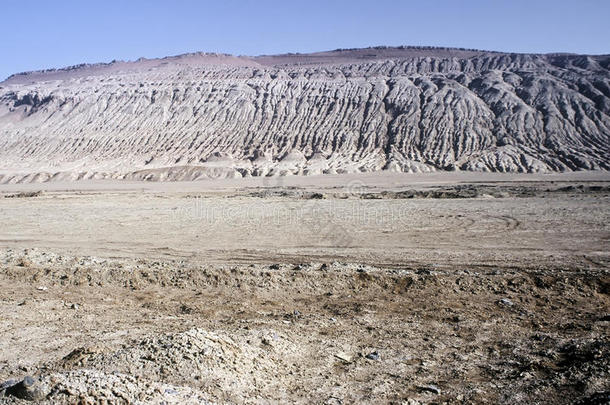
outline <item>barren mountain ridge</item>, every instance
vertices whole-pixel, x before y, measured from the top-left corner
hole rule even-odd
[[[191,180],[213,178],[349,173],[379,171],[418,172],[447,170],[507,172],[554,172],[610,169],[610,55],[538,54],[516,54],[460,49],[421,47],[380,47],[315,53],[249,57],[220,54],[196,53],[158,59],[80,65],[67,68],[17,74],[0,83],[0,183],[110,178],[148,180]]]

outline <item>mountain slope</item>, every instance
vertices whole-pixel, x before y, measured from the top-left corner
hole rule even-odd
[[[343,50],[303,55],[295,54],[252,57],[197,53],[165,58],[92,65],[14,75],[0,84],[0,182],[43,181],[54,179],[113,178],[171,180],[222,177],[329,173],[386,170],[410,172],[441,170],[533,172],[610,169],[610,56],[509,54],[457,49],[404,47]]]

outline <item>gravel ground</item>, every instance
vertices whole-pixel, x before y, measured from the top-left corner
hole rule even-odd
[[[277,187],[207,192],[59,191],[0,199],[0,382],[33,376],[32,386],[8,384],[0,403],[17,403],[24,397],[47,403],[268,403],[284,402],[341,404],[352,403],[607,403],[610,394],[610,299],[610,220],[608,184],[513,184],[449,185],[386,190]]]

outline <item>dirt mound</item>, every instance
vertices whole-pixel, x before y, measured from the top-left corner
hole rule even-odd
[[[562,403],[598,398],[610,389],[608,370],[608,275],[605,269],[572,272],[497,268],[482,272],[460,269],[439,272],[433,266],[402,270],[342,263],[211,266],[202,267],[189,263],[62,256],[46,251],[3,252],[0,286],[5,293],[1,305],[6,317],[2,319],[0,380],[23,378],[25,372],[33,376],[47,403],[101,402],[169,403],[354,402],[498,402],[516,404],[537,402]],[[78,267],[82,282],[72,282],[64,277]],[[140,282],[149,268],[158,274]],[[0,401],[16,403],[11,395]],[[122,268],[122,273],[110,272],[111,268]]]

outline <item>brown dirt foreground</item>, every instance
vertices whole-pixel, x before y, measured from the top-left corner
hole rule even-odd
[[[368,209],[388,204],[416,204],[421,210],[409,220],[411,235],[394,231],[397,240],[388,253],[371,239],[382,237],[389,224],[368,223],[369,250],[356,249],[350,261],[350,244],[334,248],[340,261],[325,260],[333,252],[330,238],[324,255],[316,256],[307,244],[277,236],[298,260],[282,261],[271,247],[258,246],[250,264],[244,254],[232,262],[229,230],[220,233],[228,247],[225,259],[217,253],[212,261],[205,261],[206,250],[188,257],[120,255],[117,247],[107,256],[101,246],[89,249],[85,238],[93,245],[131,229],[133,236],[172,226],[146,222],[153,207],[193,200],[182,196],[135,197],[106,195],[13,197],[2,201],[4,233],[11,236],[0,249],[0,382],[32,375],[35,384],[28,388],[8,384],[0,389],[0,403],[27,403],[25,396],[39,403],[392,403],[399,404],[442,403],[556,403],[607,404],[610,396],[610,369],[608,239],[608,189],[565,188],[562,184],[559,193],[517,190],[518,198],[503,190],[496,198],[467,190],[412,193],[403,199],[398,194],[362,197]],[[247,192],[239,196],[199,196],[210,204],[241,204],[250,199],[267,201],[290,210],[313,200],[341,201],[342,196]],[[51,243],[52,232],[42,224],[53,222],[54,226],[71,226],[82,231]],[[443,242],[425,251],[405,243],[416,235]],[[359,244],[364,242],[345,217],[337,228]],[[511,221],[468,221],[490,214],[498,218],[509,205]],[[187,246],[194,233],[173,233],[173,244]],[[152,232],[147,247],[152,252],[166,242]],[[442,228],[457,216],[470,228]],[[110,207],[125,200],[124,219]],[[92,202],[107,209],[84,214]],[[409,261],[396,258],[402,242]],[[473,249],[479,260],[471,265],[465,263]],[[375,254],[384,258],[384,264],[373,264]],[[235,235],[236,246],[249,243]],[[141,215],[127,208],[139,204]],[[125,239],[123,249],[137,246]],[[29,238],[18,239],[20,228]],[[507,239],[503,246],[494,237]]]

